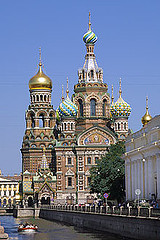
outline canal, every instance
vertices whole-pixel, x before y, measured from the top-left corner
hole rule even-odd
[[[30,240],[99,240],[113,240],[126,239],[120,237],[114,236],[109,233],[104,233],[91,231],[73,227],[75,226],[68,226],[58,222],[54,222],[42,219],[36,219],[32,218],[24,219],[16,219],[11,216],[0,216],[0,220],[1,224],[5,228],[5,232],[9,234],[9,239]],[[38,225],[39,229],[37,233],[19,233],[17,232],[17,228],[19,224],[24,222],[26,221],[30,222],[37,225]]]

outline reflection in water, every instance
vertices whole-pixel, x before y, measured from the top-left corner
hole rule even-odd
[[[30,240],[92,240],[105,240],[105,239],[109,240],[113,240],[124,239],[122,238],[118,238],[107,233],[96,232],[92,232],[88,230],[80,229],[73,226],[67,226],[61,223],[57,222],[48,221],[43,219],[36,219],[32,218],[24,219],[16,219],[11,216],[0,216],[0,220],[1,224],[5,228],[5,232],[9,234],[9,239]],[[17,230],[19,224],[25,222],[25,221],[30,222],[37,225],[39,228],[38,232],[34,233],[18,233]]]

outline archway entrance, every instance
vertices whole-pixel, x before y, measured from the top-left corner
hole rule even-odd
[[[41,200],[41,204],[43,205],[47,204],[45,205],[50,205],[50,197],[42,197]]]
[[[29,197],[28,200],[28,207],[32,207],[33,205],[33,201],[32,197]]]

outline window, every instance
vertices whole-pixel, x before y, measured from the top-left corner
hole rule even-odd
[[[106,107],[107,101],[105,100],[107,99],[103,100],[103,116],[106,116]]]
[[[68,164],[71,164],[71,157],[68,157]]]
[[[40,101],[43,101],[43,95],[40,95]]]
[[[91,78],[95,77],[94,76],[94,73],[92,69],[91,71]]]
[[[39,101],[39,95],[36,95],[36,100]]]
[[[73,130],[73,123],[71,123],[71,130]]]
[[[66,130],[66,123],[64,123],[64,130]]]
[[[82,116],[83,116],[83,103],[81,99],[78,100],[79,104],[79,115]]]
[[[70,130],[70,123],[68,123],[68,130]]]
[[[118,130],[120,130],[120,123],[118,123]]]
[[[44,95],[44,101],[46,101],[46,95]]]
[[[31,128],[34,128],[35,127],[35,123],[34,116],[32,113],[31,118]]]
[[[124,124],[124,130],[126,130],[126,121]]]
[[[39,126],[40,128],[44,127],[44,116],[45,115],[41,114],[39,116]]]
[[[95,162],[97,165],[99,158],[98,157],[95,157]]]
[[[87,164],[91,164],[91,157],[87,157]]]
[[[96,100],[95,99],[91,99],[90,104],[90,110],[91,116],[95,116],[96,114]]]
[[[72,186],[72,177],[68,177],[68,186]]]
[[[6,196],[6,191],[4,191],[4,196]]]
[[[87,177],[87,186],[90,186],[91,181],[91,177]]]

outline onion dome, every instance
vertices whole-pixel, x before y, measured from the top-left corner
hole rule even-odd
[[[150,114],[149,115],[148,106],[148,97],[146,97],[146,112],[144,116],[143,116],[141,120],[144,127],[152,118]]]
[[[97,41],[97,37],[93,31],[91,29],[90,14],[89,12],[89,31],[88,29],[87,33],[85,33],[83,37],[83,41],[87,44],[93,44]]]
[[[68,95],[69,91],[68,90],[68,77],[67,80],[67,92],[66,90],[67,96],[65,100],[64,101],[63,92],[63,85],[62,88],[62,101],[56,111],[57,118],[58,120],[62,117],[64,116],[65,117],[72,117],[72,116],[76,117],[77,115],[78,108],[77,107],[70,99]]]
[[[52,90],[52,82],[50,78],[43,73],[41,59],[41,48],[40,50],[40,54],[39,69],[36,75],[30,79],[29,84],[29,86],[30,90],[37,89],[47,89]]]
[[[119,98],[114,104],[113,101],[112,99],[112,102],[112,104],[110,109],[112,116],[117,118],[118,117],[126,117],[128,118],[131,112],[131,108],[129,104],[124,101],[121,96],[122,93],[121,88],[121,80],[120,78],[120,83]],[[113,95],[112,93],[112,98],[113,99]]]

